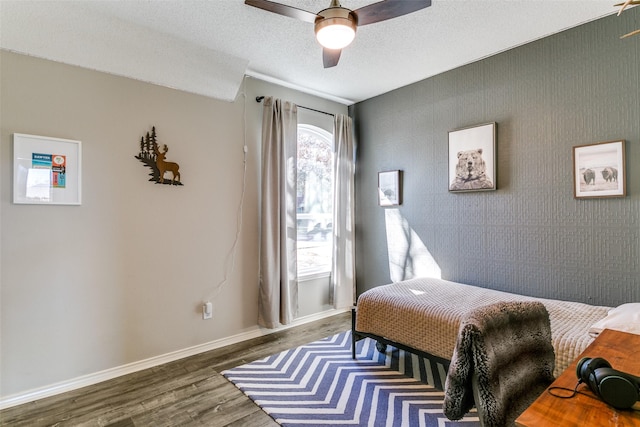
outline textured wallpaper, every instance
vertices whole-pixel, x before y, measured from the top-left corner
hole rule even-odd
[[[528,295],[613,306],[625,302],[640,301],[640,36],[623,40],[618,37],[636,28],[640,19],[640,8],[633,8],[619,17],[613,15],[548,37],[354,105],[358,146],[357,192],[357,292],[389,282],[424,275]],[[448,131],[489,122],[497,122],[497,191],[454,194],[448,191]],[[627,198],[577,199],[573,197],[573,146],[624,139],[626,143]],[[377,172],[398,169],[403,171],[403,205],[384,209],[377,204]]]

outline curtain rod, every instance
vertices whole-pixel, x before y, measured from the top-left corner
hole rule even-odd
[[[303,106],[299,105],[296,106],[299,108],[301,108],[312,111],[331,116],[335,117],[335,114],[326,112],[319,110]],[[257,96],[256,98],[256,102],[261,103],[265,96]]]

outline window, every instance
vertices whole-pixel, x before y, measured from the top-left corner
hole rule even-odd
[[[297,216],[297,252],[298,274],[301,277],[330,272],[332,261],[332,231],[333,209],[333,138],[331,133],[315,126],[304,124],[298,124],[298,143]]]

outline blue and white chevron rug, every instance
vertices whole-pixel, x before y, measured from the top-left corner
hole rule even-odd
[[[439,383],[446,373],[443,366],[434,367],[412,354],[389,347],[384,355],[375,350],[375,341],[367,338],[357,342],[357,360],[351,359],[351,335],[348,331],[235,368],[222,372],[225,377],[239,388],[277,422],[285,427],[335,425],[348,426],[441,427],[462,425],[466,427],[479,427],[479,421],[476,413],[470,413],[462,420],[455,422],[448,420],[442,413],[443,392],[428,384]]]

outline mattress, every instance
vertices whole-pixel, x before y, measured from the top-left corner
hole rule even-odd
[[[359,332],[373,334],[444,359],[451,360],[461,320],[468,311],[481,306],[503,301],[527,301],[534,300],[542,302],[549,313],[552,333],[552,343],[555,353],[555,368],[554,373],[556,377],[565,370],[572,361],[579,356],[594,339],[589,333],[589,328],[596,322],[606,317],[611,307],[596,306],[575,302],[530,297],[478,287],[432,278],[419,278],[377,287],[364,292],[358,299],[355,329]]]

